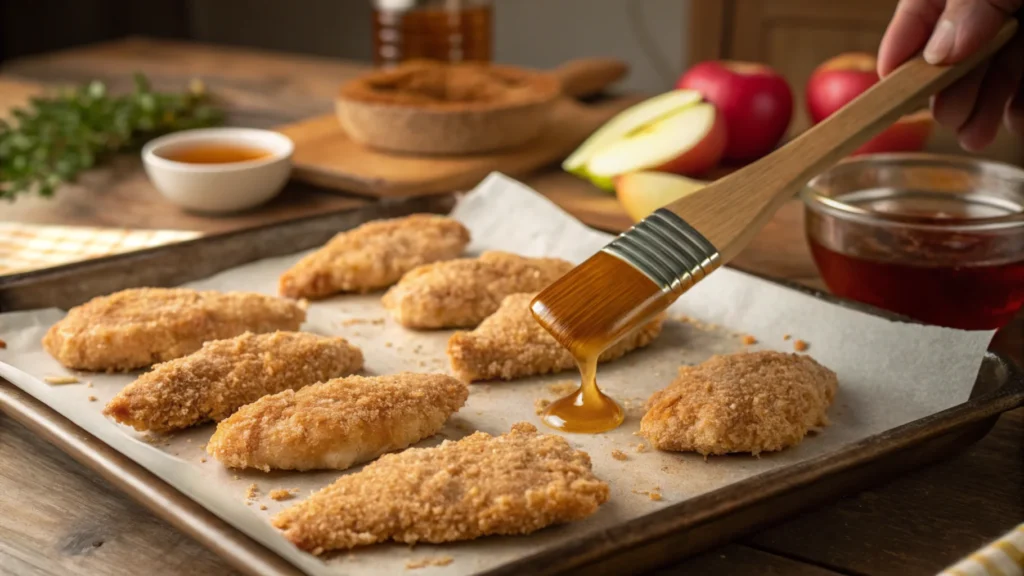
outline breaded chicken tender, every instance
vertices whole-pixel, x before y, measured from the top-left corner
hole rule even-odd
[[[458,441],[446,441],[438,447],[415,449],[383,456],[357,473],[345,475],[310,498],[278,514],[272,521],[296,547],[317,554],[334,549],[346,549],[390,540],[411,544],[419,542],[442,543],[494,535],[526,534],[554,524],[582,519],[594,513],[609,497],[609,486],[593,475],[589,454],[573,449],[562,436],[539,434],[533,425],[518,422],[506,435],[494,437],[479,431]]]
[[[299,388],[333,378],[350,374],[363,368],[363,353],[344,339],[299,332],[276,332],[259,335],[248,333],[229,339],[208,342],[198,351],[188,356],[157,365],[120,391],[106,406],[104,413],[119,422],[141,431],[170,432],[210,420],[218,421],[227,417],[241,407],[266,395]]]
[[[569,271],[573,266],[570,262],[556,258],[529,258],[505,252],[487,251],[478,258],[458,259],[421,266],[408,273],[384,295],[382,302],[385,308],[389,309],[397,321],[406,327],[421,329],[474,327],[496,311],[504,297],[513,293],[539,291]]]
[[[247,331],[262,333],[280,330],[297,330],[305,319],[306,313],[303,307],[292,301],[254,293],[203,291],[180,288],[137,288],[95,298],[84,304],[71,308],[65,317],[50,328],[42,340],[43,347],[66,368],[95,371],[128,371],[181,357],[196,351],[207,341],[234,337]]]
[[[220,423],[207,446],[208,453],[230,468],[282,469],[289,470],[342,469],[371,460],[387,452],[403,449],[440,431],[449,416],[463,406],[469,394],[465,384],[447,375],[402,373],[394,375],[371,377],[349,376],[309,386],[297,391],[290,390],[264,397],[242,408]]]
[[[715,355],[700,365],[680,367],[678,376],[668,387],[653,394],[647,402],[647,412],[642,420],[640,433],[659,449],[671,451],[694,451],[706,456],[740,452],[755,454],[779,450],[798,444],[810,430],[828,425],[826,411],[833,401],[838,385],[836,374],[805,355],[789,354],[772,351]]]
[[[450,218],[428,214],[416,214],[407,217],[369,222],[346,232],[339,233],[319,250],[305,257],[279,278],[279,293],[286,297],[317,299],[341,292],[368,292],[395,284],[407,272],[418,266],[459,256],[470,241],[470,234],[462,224]]]
[[[509,295],[503,300],[499,309],[472,331],[458,331],[449,340],[446,350],[456,377],[468,382],[480,380],[502,379],[506,380],[540,374],[553,373],[575,367],[571,353],[558,343],[535,319],[528,308],[536,292]],[[635,349],[648,345],[660,334],[665,315],[661,315],[618,342],[600,356],[599,361],[606,362],[618,358]]]

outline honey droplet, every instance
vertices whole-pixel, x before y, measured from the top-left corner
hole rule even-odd
[[[597,354],[579,361],[582,382],[580,387],[574,392],[554,402],[545,409],[541,417],[546,425],[565,432],[586,433],[599,433],[617,428],[624,421],[624,411],[615,401],[599,390],[596,380]]]

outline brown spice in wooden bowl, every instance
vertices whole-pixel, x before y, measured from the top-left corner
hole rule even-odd
[[[336,101],[336,111],[340,124],[349,137],[364,145],[391,153],[408,154],[479,154],[520,146],[538,136],[546,125],[551,111],[561,93],[561,82],[552,75],[518,68],[475,63],[449,64],[413,60],[390,70],[373,72],[344,84]]]
[[[520,68],[477,63],[448,64],[423,60],[404,62],[397,67],[368,74],[353,80],[342,86],[341,98],[363,102],[437,110],[463,110],[524,105],[550,100],[559,94],[559,83],[554,77]]]

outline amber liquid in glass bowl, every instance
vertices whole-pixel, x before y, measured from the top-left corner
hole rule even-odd
[[[978,193],[954,195],[923,190],[876,188],[834,196],[835,200],[869,212],[900,216],[908,225],[878,225],[836,218],[809,209],[806,224],[812,255],[828,288],[837,295],[873,305],[926,323],[964,329],[992,329],[1004,326],[1024,303],[1024,233],[1020,230],[971,230],[970,223],[981,218],[991,218],[1020,213],[1024,208],[1005,198]]]

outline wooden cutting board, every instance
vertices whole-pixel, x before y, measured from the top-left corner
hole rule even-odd
[[[523,147],[475,156],[416,156],[394,155],[372,150],[354,142],[346,136],[334,115],[324,115],[276,128],[295,142],[293,178],[316,185],[374,197],[400,197],[444,193],[471,188],[492,171],[499,171],[514,177],[520,177],[560,161],[570,153],[597,128],[621,110],[643,99],[637,95],[606,99],[594,104],[584,104],[571,97],[591,94],[604,88],[614,75],[601,76],[597,73],[565,91],[569,94],[558,99],[552,110],[549,124],[538,138]],[[571,62],[555,71],[576,70],[580,62]]]

